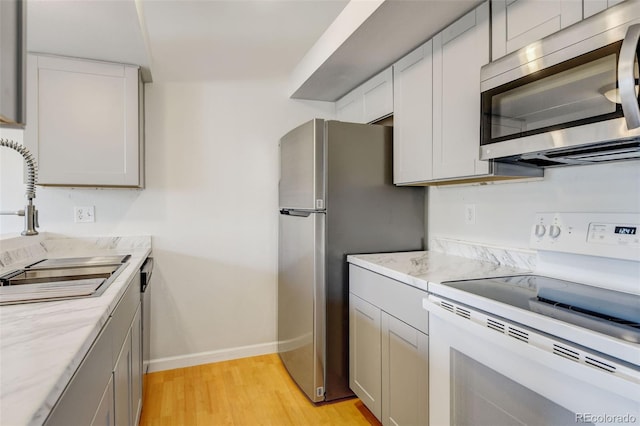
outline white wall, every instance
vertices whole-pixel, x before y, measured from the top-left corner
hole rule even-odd
[[[179,357],[174,364],[168,362],[159,366],[175,366],[248,353],[274,350],[276,334],[277,216],[278,138],[287,131],[312,117],[332,117],[333,104],[289,100],[286,95],[286,80],[250,82],[156,83],[147,86],[146,190],[38,188],[36,204],[40,212],[41,230],[72,235],[152,235],[155,255],[152,358]],[[428,191],[427,227],[430,238],[438,236],[526,249],[533,213],[540,211],[567,211],[640,212],[640,162],[624,162],[616,164],[548,169],[543,181],[455,187],[431,187]],[[24,203],[21,156],[4,148],[0,152],[0,210],[19,209]],[[73,224],[73,206],[95,205],[97,222],[91,224]],[[0,234],[17,233],[23,229],[23,218],[0,216]],[[476,225],[464,225],[464,204],[476,204]],[[2,137],[21,138],[21,132],[1,129]],[[232,350],[257,345],[239,353]]]
[[[427,230],[429,238],[442,237],[520,248],[528,248],[529,236],[535,212],[631,212],[640,213],[640,160],[606,164],[545,169],[545,178],[539,181],[495,184],[481,186],[431,187],[427,190]],[[463,207],[467,204],[474,204],[476,209],[476,225],[465,224]]]
[[[275,351],[276,323],[278,139],[289,130],[313,117],[333,117],[333,104],[291,100],[286,97],[286,79],[249,82],[155,83],[146,86],[146,190],[38,188],[35,202],[40,212],[40,230],[73,235],[152,235],[156,268],[154,272],[152,358],[178,357],[204,353],[202,358],[182,359],[160,367],[178,366],[229,355],[228,350],[254,345],[255,353]],[[5,148],[2,157],[0,209],[19,208],[24,204],[22,179],[17,177],[20,157],[7,154]],[[73,206],[95,205],[96,222],[92,224],[73,224]],[[0,233],[20,232],[23,225],[22,218],[4,217],[0,223]]]

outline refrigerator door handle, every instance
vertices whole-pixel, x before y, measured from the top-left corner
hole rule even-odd
[[[315,213],[325,213],[325,211],[323,210],[299,210],[281,209],[279,214],[286,215],[303,217],[307,217]]]

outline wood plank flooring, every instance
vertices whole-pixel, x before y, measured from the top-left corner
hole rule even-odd
[[[215,426],[222,425],[245,426],[262,425],[285,426],[327,425],[380,426],[379,422],[357,398],[319,405],[312,404],[292,380],[276,354],[260,356],[147,374],[148,391],[146,392],[140,426]]]

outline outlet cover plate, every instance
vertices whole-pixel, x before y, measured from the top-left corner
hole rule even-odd
[[[464,208],[465,224],[471,225],[475,225],[476,223],[476,208],[475,204],[465,204]]]
[[[94,206],[74,206],[74,222],[79,223],[86,223],[95,222],[95,211]]]

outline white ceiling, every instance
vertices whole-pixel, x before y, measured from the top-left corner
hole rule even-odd
[[[347,4],[347,0],[75,0],[27,0],[27,42],[29,51],[49,53],[103,60],[137,64],[151,70],[153,81],[182,81],[228,79],[257,79],[288,75],[297,63]]]
[[[103,1],[89,0],[27,0],[27,51],[45,53],[141,65],[148,68],[150,64],[146,50],[143,35],[136,10],[136,6],[134,0],[107,0]]]
[[[27,45],[29,51],[141,65],[145,81],[184,81],[256,79],[289,77],[292,97],[332,101],[393,62],[473,7],[482,0],[229,0],[228,0],[27,0]]]

